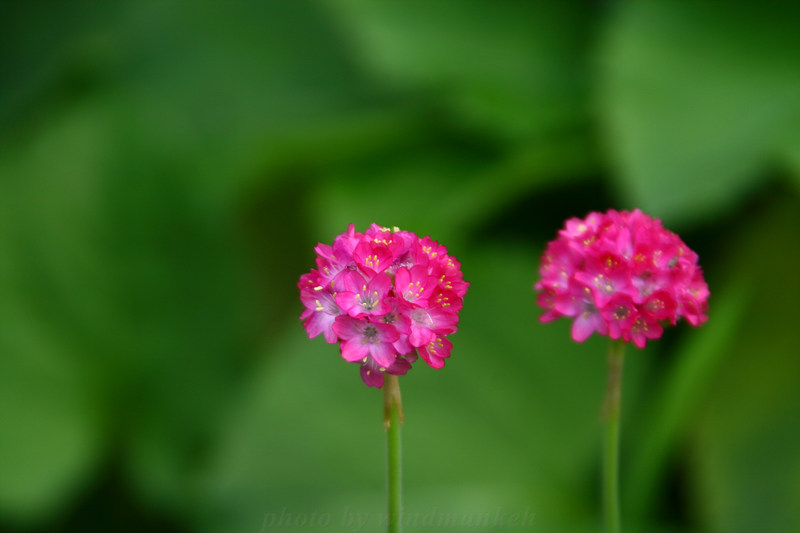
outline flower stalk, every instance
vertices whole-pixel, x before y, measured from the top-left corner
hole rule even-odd
[[[387,520],[389,533],[399,533],[401,529],[402,508],[401,445],[401,427],[403,420],[402,403],[398,379],[396,375],[386,374],[383,388],[384,408],[384,426],[387,436]]]
[[[546,310],[539,321],[549,322],[564,316],[572,319],[571,337],[577,342],[583,342],[595,332],[611,339],[608,361],[608,380],[604,411],[606,423],[605,447],[603,457],[603,506],[607,533],[620,533],[619,470],[620,402],[624,352],[627,342],[643,349],[648,342],[661,337],[666,325],[675,325],[681,317],[696,327],[707,321],[709,290],[696,254],[675,234],[664,228],[661,222],[640,210],[618,211],[611,209],[605,213],[591,212],[584,219],[570,218],[545,249],[539,271],[541,278],[533,287],[538,291],[537,303]]]
[[[360,366],[361,380],[369,387],[383,388],[384,408],[384,426],[387,436],[387,468],[388,532],[393,533],[401,531],[402,508],[401,479],[401,428],[403,421],[402,403],[397,376],[404,375],[419,358],[434,369],[442,369],[453,347],[447,336],[456,332],[464,297],[470,284],[463,279],[460,262],[448,253],[447,248],[427,236],[422,238],[411,232],[372,224],[363,234],[350,224],[347,230],[335,238],[332,245],[320,243],[316,246],[316,268],[301,276],[298,285],[301,301],[305,307],[300,317],[310,339],[322,335],[329,344],[338,344],[343,360]]]
[[[622,378],[624,359],[625,342],[620,340],[611,340],[608,358],[608,377],[604,411],[606,422],[606,433],[603,468],[603,498],[606,533],[620,533],[619,486],[619,444]]]

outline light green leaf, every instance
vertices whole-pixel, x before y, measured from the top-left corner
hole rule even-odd
[[[759,175],[777,155],[787,135],[800,127],[800,41],[795,37],[800,18],[800,9],[794,4],[784,4],[768,10],[755,3],[727,3],[724,9],[712,2],[677,2],[657,1],[621,3],[608,30],[602,53],[603,65],[600,92],[611,152],[618,165],[618,188],[636,205],[662,218],[689,219],[707,218],[729,208],[758,183]]]
[[[102,101],[75,107],[51,117],[33,136],[0,153],[0,210],[2,315],[7,317],[0,339],[5,348],[3,379],[5,418],[3,443],[7,445],[8,475],[0,476],[1,505],[9,507],[9,512],[44,520],[76,495],[86,469],[105,455],[111,432],[124,431],[123,448],[112,453],[130,459],[130,471],[141,493],[162,501],[185,499],[190,466],[203,458],[194,443],[210,431],[210,421],[230,390],[252,345],[255,318],[243,311],[253,302],[244,295],[242,259],[223,211],[200,209],[175,170],[181,166],[167,155],[145,150],[129,136],[129,126]]]
[[[0,338],[0,445],[0,512],[6,517],[21,523],[43,524],[71,504],[77,490],[85,485],[97,466],[98,460],[105,446],[105,409],[96,400],[97,385],[77,363],[79,356],[69,351],[73,348],[50,325],[34,322],[23,311],[25,303],[5,292],[4,305],[0,312],[5,332]],[[16,307],[11,313],[12,302]]]

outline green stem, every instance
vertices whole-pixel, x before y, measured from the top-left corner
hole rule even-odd
[[[621,390],[625,343],[620,340],[611,340],[608,358],[608,374],[607,391],[605,400],[606,434],[603,476],[603,496],[606,533],[620,533],[619,488],[619,438],[620,416]]]
[[[387,477],[388,533],[399,533],[401,529],[402,497],[401,462],[401,426],[403,422],[402,402],[398,380],[396,375],[385,374],[385,381],[383,386],[384,398],[384,425],[387,435]]]

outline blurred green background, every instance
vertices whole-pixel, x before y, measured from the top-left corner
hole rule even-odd
[[[368,1],[98,1],[88,2],[3,1],[0,5],[0,532],[147,531],[161,532],[377,531],[384,508],[384,447],[380,392],[362,385],[357,370],[321,339],[308,340],[300,324],[296,279],[313,266],[313,245],[330,241],[348,225],[391,224],[441,241],[462,263],[469,288],[451,360],[441,372],[419,364],[401,380],[405,402],[404,473],[408,530],[600,532],[599,486],[606,338],[572,343],[566,320],[542,326],[532,289],[541,251],[567,218],[596,210],[639,207],[659,218],[699,253],[712,292],[709,323],[696,330],[682,324],[626,359],[622,445],[622,518],[628,532],[800,532],[800,337],[797,322],[800,287],[800,8],[796,3]]]

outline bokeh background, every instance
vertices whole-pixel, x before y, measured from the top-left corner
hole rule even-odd
[[[401,380],[406,418],[404,435],[407,530],[600,532],[600,459],[606,338],[573,343],[566,320],[542,326],[532,289],[541,251],[567,218],[595,210],[640,208],[660,218],[699,254],[711,289],[710,320],[702,329],[680,325],[646,348],[628,352],[624,389],[622,496],[624,524],[630,532],[786,533],[800,530],[800,275],[800,9],[796,3],[719,2],[221,1],[92,1],[0,3],[0,532],[120,531],[238,533],[266,531],[379,531],[384,505],[384,436],[381,424],[381,392],[362,385],[356,368],[320,338],[308,340],[299,322],[298,276],[313,267],[313,245],[330,241],[350,223],[393,225],[440,240],[462,262],[469,288],[452,357],[440,372],[419,364]]]

